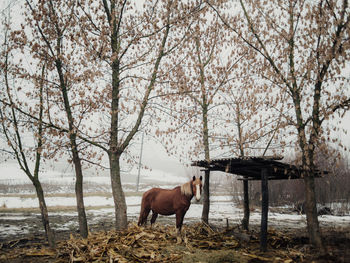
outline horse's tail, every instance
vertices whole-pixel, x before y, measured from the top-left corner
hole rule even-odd
[[[138,226],[141,226],[143,223],[143,216],[145,208],[145,204],[144,195],[143,193],[141,204],[140,215],[139,214]]]
[[[149,195],[150,190],[143,194],[141,204],[141,208],[138,222],[138,226],[140,226],[146,223],[147,218],[150,211],[150,204],[147,204],[147,200],[150,199],[146,197]]]

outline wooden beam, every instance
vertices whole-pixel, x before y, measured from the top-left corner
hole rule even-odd
[[[260,244],[260,250],[264,252],[267,250],[267,236],[268,216],[268,205],[269,207],[268,200],[268,183],[269,171],[266,167],[261,170],[261,185],[262,199],[261,203],[262,207],[261,212],[262,210],[261,221]]]

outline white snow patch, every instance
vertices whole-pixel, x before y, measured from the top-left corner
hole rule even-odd
[[[37,198],[31,198],[7,196],[0,196],[0,205],[9,208],[34,208],[39,206]],[[84,204],[86,207],[93,206],[113,206],[114,202],[112,197],[96,196],[88,196],[84,198]],[[76,201],[75,197],[46,197],[45,199],[47,206],[76,206]],[[141,196],[131,196],[126,198],[126,205],[140,205],[141,201]]]
[[[76,221],[70,221],[62,225],[57,226],[56,229],[57,230],[67,230],[76,229],[78,226],[78,222]]]
[[[30,216],[18,215],[8,215],[4,214],[6,215],[0,217],[1,220],[9,220],[20,221],[25,220],[29,218],[30,218]]]
[[[233,196],[231,195],[232,196],[228,195],[223,195],[225,196],[210,196],[210,201],[213,202],[232,202]]]
[[[21,234],[21,235],[30,233],[28,232],[30,231],[26,228],[22,226],[10,225],[0,225],[0,237],[4,237],[12,235],[16,235]]]

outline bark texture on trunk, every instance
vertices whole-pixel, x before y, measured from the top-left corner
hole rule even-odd
[[[305,200],[306,210],[307,224],[307,228],[309,235],[309,240],[312,245],[317,248],[322,252],[325,250],[323,245],[319,227],[319,223],[317,213],[317,207],[314,178],[313,175],[313,171],[315,170],[314,159],[314,154],[315,144],[318,142],[311,139],[314,137],[313,132],[310,137],[311,141],[308,143],[306,132],[306,127],[303,123],[303,117],[301,109],[301,100],[300,93],[295,91],[293,94],[293,100],[295,107],[295,112],[297,121],[298,141],[302,156],[302,160],[301,161],[303,170],[303,174],[305,186]]]
[[[127,208],[125,200],[125,196],[122,187],[120,173],[120,156],[116,154],[111,154],[110,159],[110,172],[112,188],[112,193],[114,201],[115,211],[115,218],[116,220],[115,225],[117,230],[122,230],[127,228]]]
[[[315,178],[312,176],[306,176],[305,178],[304,176],[305,190],[305,209],[307,220],[307,225],[310,242],[312,245],[320,249],[320,252],[324,252],[324,249],[320,231],[318,218],[317,211],[317,206],[315,191]]]
[[[73,161],[75,169],[76,176],[75,189],[78,216],[79,226],[79,230],[80,234],[83,238],[87,238],[88,234],[88,227],[86,215],[85,210],[83,195],[83,179],[82,168],[80,158],[78,152],[73,150]]]
[[[33,179],[33,184],[35,188],[39,204],[41,215],[42,222],[45,230],[45,234],[49,245],[51,248],[55,248],[56,245],[55,240],[55,236],[54,232],[51,228],[49,222],[48,212],[46,204],[42,187],[40,181],[36,178]]]
[[[203,187],[203,202],[202,217],[202,221],[208,224],[209,220],[209,216],[210,204],[210,172],[211,171],[207,170],[205,172],[205,179]]]
[[[203,92],[202,97],[202,102],[203,134],[203,142],[204,148],[205,158],[208,163],[210,162],[210,155],[209,140],[208,119],[208,106],[207,99],[204,92]],[[210,170],[206,170],[205,173],[205,179],[203,189],[203,202],[202,217],[202,221],[207,224],[209,223],[210,198]]]
[[[249,228],[249,219],[250,215],[249,200],[249,193],[248,182],[247,180],[243,180],[243,185],[244,197],[243,201],[244,211],[244,216],[242,220],[242,225],[243,229],[248,230]]]
[[[59,58],[56,61],[56,68],[59,76],[61,92],[63,100],[65,110],[68,122],[69,130],[69,134],[70,146],[72,154],[76,177],[75,189],[77,205],[79,228],[80,235],[84,238],[87,238],[88,234],[88,229],[86,216],[85,211],[83,195],[83,174],[82,170],[81,161],[76,140],[76,129],[74,125],[74,120],[70,104],[67,87],[65,82],[63,70],[62,66],[62,62]]]

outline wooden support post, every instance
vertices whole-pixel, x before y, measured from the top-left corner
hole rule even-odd
[[[243,229],[248,230],[249,226],[249,222],[250,212],[249,203],[248,180],[243,180],[244,199],[243,201],[244,203],[243,207],[244,209],[244,217],[242,220],[242,225]]]
[[[268,216],[268,174],[269,172],[267,168],[263,168],[261,172],[261,183],[262,201],[261,205],[262,205],[261,225],[260,242],[260,250],[265,252],[267,249],[267,236]]]

